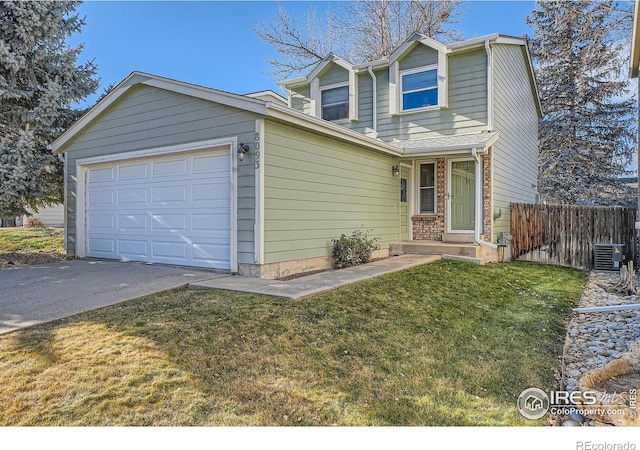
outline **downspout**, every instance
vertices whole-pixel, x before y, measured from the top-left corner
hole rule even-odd
[[[374,131],[374,137],[376,138],[378,137],[377,126],[377,79],[374,73],[371,65],[368,66],[368,71],[372,79],[372,100],[373,104],[372,113],[372,127]]]
[[[474,238],[474,242],[479,245],[491,248],[492,249],[497,250],[498,246],[492,243],[480,239],[480,228],[483,223],[483,184],[481,166],[482,162],[479,155],[477,154],[477,150],[474,146],[472,149],[472,155],[475,160],[475,180],[476,184],[475,189],[475,215]]]
[[[487,131],[493,131],[493,87],[492,54],[489,42],[489,40],[485,40],[485,49],[487,57]]]

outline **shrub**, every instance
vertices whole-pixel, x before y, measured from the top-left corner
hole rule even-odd
[[[42,223],[40,219],[36,218],[29,218],[26,224],[26,228],[45,228],[44,224]]]
[[[354,230],[350,237],[343,234],[337,239],[332,239],[333,245],[333,255],[335,259],[335,267],[339,269],[366,263],[370,261],[371,256],[374,251],[379,249],[380,245],[376,242],[380,240],[380,237],[369,238],[369,233],[374,230],[365,230],[361,227]]]

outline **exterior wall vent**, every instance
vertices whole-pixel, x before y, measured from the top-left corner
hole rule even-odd
[[[598,271],[619,271],[621,266],[625,259],[625,245],[621,244],[594,244],[594,269]]]

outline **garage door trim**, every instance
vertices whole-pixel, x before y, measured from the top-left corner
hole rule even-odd
[[[86,213],[87,207],[86,203],[87,193],[87,173],[89,166],[101,163],[122,161],[141,158],[174,154],[214,148],[229,147],[231,165],[230,169],[231,189],[231,219],[230,228],[231,232],[230,253],[230,260],[231,272],[238,272],[237,251],[237,165],[236,150],[238,141],[236,136],[222,139],[210,140],[157,148],[80,159],[76,161],[77,190],[76,207],[76,257],[82,258],[86,257],[87,241],[86,231],[87,227]]]

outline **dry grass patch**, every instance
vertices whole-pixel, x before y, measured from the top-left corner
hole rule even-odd
[[[382,277],[299,302],[221,291],[171,291],[0,337],[0,425],[383,425],[524,425],[545,423],[524,421],[515,410],[515,399],[525,387],[553,388],[565,330],[563,322],[579,299],[587,274],[575,270],[528,264],[503,264],[483,267],[454,261],[443,261]]]
[[[56,228],[0,228],[0,268],[20,265],[43,264],[59,261],[65,259],[65,252],[63,244],[64,236],[64,229]]]

